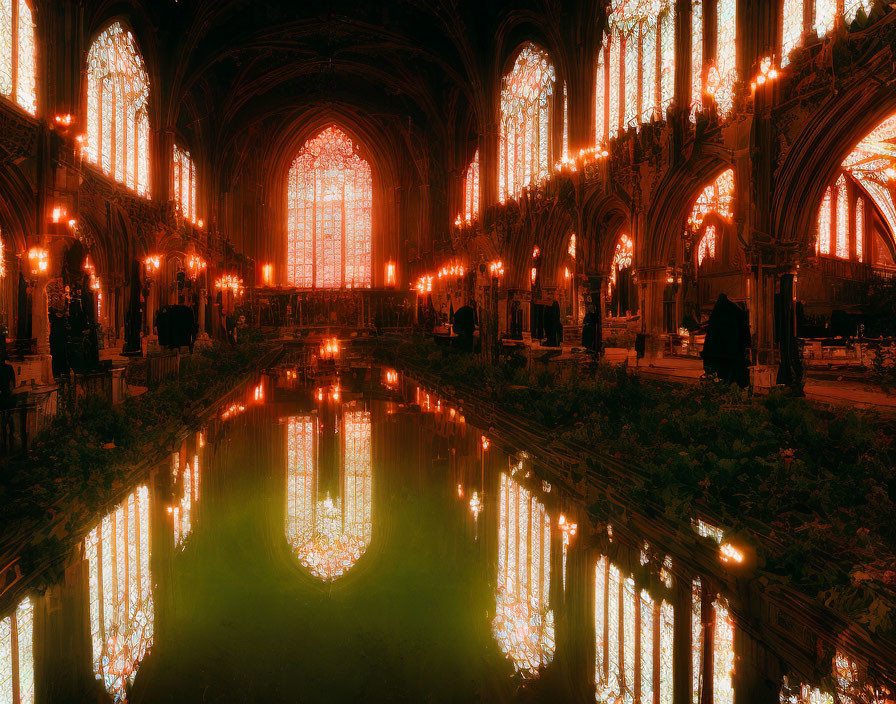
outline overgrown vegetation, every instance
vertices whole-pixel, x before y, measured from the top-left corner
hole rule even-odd
[[[0,497],[4,526],[14,529],[18,522],[49,517],[64,503],[73,520],[94,510],[106,501],[112,488],[123,481],[136,465],[164,447],[186,425],[192,424],[209,403],[235,385],[272,346],[261,344],[248,344],[235,348],[218,345],[196,350],[193,355],[182,359],[180,376],[140,396],[130,398],[115,406],[100,395],[87,396],[72,408],[63,406],[46,429],[34,440],[28,453],[6,464],[0,487]]]
[[[873,413],[847,408],[830,410],[778,393],[750,398],[742,391],[711,382],[689,385],[644,380],[623,368],[600,365],[595,372],[561,375],[545,370],[534,372],[510,365],[485,366],[476,358],[444,354],[428,341],[416,340],[379,353],[397,367],[406,362],[436,374],[469,397],[478,396],[525,420],[538,423],[563,437],[646,469],[647,480],[632,479],[627,489],[633,502],[655,501],[672,520],[688,521],[701,507],[709,507],[731,533],[739,534],[756,545],[760,567],[881,635],[896,636],[896,423]],[[589,462],[592,473],[602,472],[599,461]]]

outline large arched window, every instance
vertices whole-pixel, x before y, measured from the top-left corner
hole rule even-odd
[[[600,52],[596,81],[596,133],[598,141],[614,137],[620,129],[639,125],[661,117],[674,96],[675,54],[674,3],[670,0],[615,0],[609,20],[609,30],[604,39],[604,46]]]
[[[150,145],[149,106],[149,81],[142,58],[132,34],[116,21],[99,35],[90,48],[87,63],[87,142],[85,149],[88,159],[117,181],[136,191],[140,195],[149,196]]]
[[[27,0],[0,0],[0,94],[14,101],[31,115],[35,114],[37,109],[36,88],[36,55],[35,28],[32,17],[32,12]]]
[[[198,218],[197,213],[197,185],[195,165],[189,152],[175,145],[173,149],[173,167],[172,171],[173,187],[172,194],[183,216],[191,222],[196,223]]]
[[[692,120],[696,120],[696,112],[704,107],[704,95],[714,100],[719,112],[723,116],[727,116],[733,108],[734,86],[738,78],[736,60],[737,32],[737,0],[717,0],[715,9],[716,21],[714,29],[716,50],[715,55],[710,55],[704,42],[705,2],[710,0],[691,0],[691,15],[692,65],[691,92]]]
[[[304,288],[367,288],[371,287],[372,195],[372,179],[370,165],[358,153],[351,139],[335,126],[330,126],[305,144],[289,170],[288,181],[287,233],[288,237],[287,280],[289,285]]]
[[[500,199],[502,203],[519,195],[524,187],[531,185],[549,174],[552,159],[551,138],[552,99],[555,80],[555,71],[548,54],[533,44],[527,42],[518,55],[512,69],[503,79],[501,95],[501,138],[499,171]]]
[[[715,259],[718,241],[718,226],[731,222],[733,217],[734,173],[733,169],[727,169],[718,176],[715,181],[703,189],[697,199],[688,217],[687,226],[697,243],[696,250],[698,267],[708,260]],[[707,220],[710,215],[715,216]]]

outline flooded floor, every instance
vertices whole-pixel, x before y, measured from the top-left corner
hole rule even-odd
[[[281,376],[266,378],[248,398],[229,403],[205,430],[196,434],[86,539],[94,672],[114,698],[140,702],[185,701],[208,702],[502,701],[514,699],[521,684],[551,662],[555,647],[551,592],[551,523],[541,503],[502,473],[509,465],[458,412],[416,387],[398,390],[394,377],[373,369],[352,388],[334,376],[305,387]],[[515,511],[511,534],[486,507],[493,486],[501,492],[501,511]]]

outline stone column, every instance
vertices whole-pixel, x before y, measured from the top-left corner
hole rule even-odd
[[[803,385],[803,369],[796,334],[796,326],[794,306],[794,287],[795,271],[789,267],[780,277],[780,290],[777,309],[777,323],[780,358],[777,377],[777,383],[790,386],[795,395],[804,396]]]

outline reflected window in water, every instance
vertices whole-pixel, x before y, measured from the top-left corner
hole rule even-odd
[[[31,704],[34,700],[33,619],[33,607],[31,601],[26,598],[19,605],[13,613],[0,620],[0,702],[14,704]]]
[[[634,580],[603,556],[597,561],[595,579],[595,683],[598,702],[635,701],[658,701],[662,704],[671,704],[673,692],[673,637],[674,621],[672,605],[664,600],[658,602],[645,590],[639,590]],[[656,633],[659,637],[658,649],[654,647]]]
[[[175,491],[175,497],[179,495],[179,499],[171,510],[172,515],[175,547],[181,547],[192,529],[195,504],[199,498],[200,472],[200,461],[198,451],[190,461],[185,462],[181,473],[180,468],[181,457],[179,452],[172,455],[172,474]]]
[[[286,537],[303,566],[317,578],[329,582],[343,576],[366,551],[372,536],[371,504],[372,494],[371,424],[369,412],[351,410],[342,414],[341,431],[343,456],[339,495],[335,496],[320,490],[320,471],[315,471],[318,454],[317,448],[318,428],[317,419],[312,416],[290,417],[288,425]]]
[[[141,485],[116,510],[105,517],[86,539],[85,547],[89,568],[89,604],[94,672],[116,701],[123,701],[138,666],[153,642],[153,605],[150,574],[149,495],[147,487]]]
[[[504,473],[501,477],[498,570],[498,584],[493,631],[501,649],[513,662],[516,669],[525,675],[534,675],[540,667],[551,663],[555,650],[554,616],[549,604],[551,540],[550,520],[543,505],[526,490]]]

